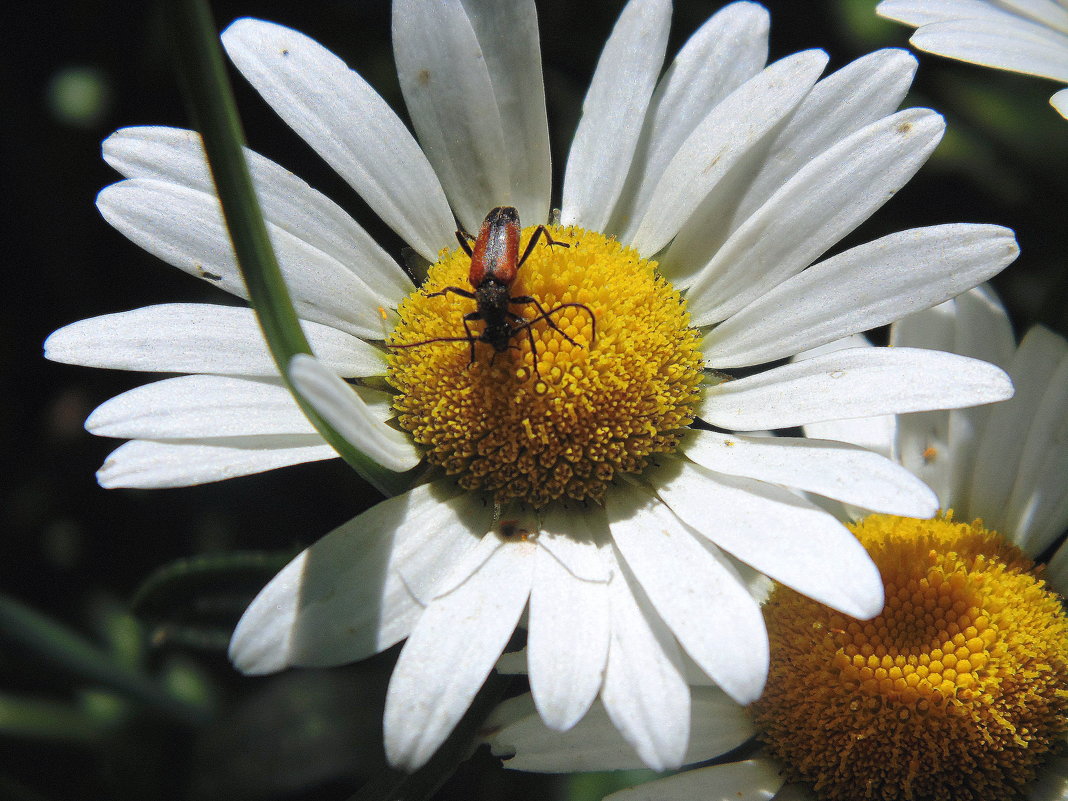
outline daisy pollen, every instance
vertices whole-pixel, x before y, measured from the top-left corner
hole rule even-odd
[[[1018,798],[1068,730],[1068,621],[1060,598],[1033,572],[1034,564],[1017,548],[977,523],[958,523],[948,514],[932,521],[873,514],[852,527],[880,569],[887,590],[884,612],[868,622],[848,618],[783,587],[777,588],[764,609],[773,656],[765,695],[750,708],[771,754],[781,759],[790,779],[809,782],[821,800],[865,798],[993,801]]]
[[[519,271],[511,294],[532,297],[546,309],[577,303],[552,316],[556,331],[545,318],[529,327],[533,335],[515,334],[512,348],[500,354],[478,346],[472,362],[467,342],[428,342],[425,346],[396,349],[389,355],[388,380],[399,392],[394,402],[399,424],[423,447],[428,461],[444,468],[465,489],[490,491],[499,503],[520,499],[538,508],[559,498],[603,502],[608,485],[620,474],[640,473],[655,454],[675,451],[694,416],[703,374],[698,331],[690,326],[684,300],[656,270],[657,264],[611,238],[575,227],[550,226],[551,239],[570,247],[535,247]],[[402,303],[391,344],[455,337],[472,302],[455,294],[439,295],[445,287],[463,285],[471,260],[461,249],[443,253],[420,290]],[[536,229],[526,229],[524,242]]]

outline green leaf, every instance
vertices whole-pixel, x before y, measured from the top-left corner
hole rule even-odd
[[[172,696],[150,678],[119,663],[110,655],[70,629],[34,610],[8,597],[0,596],[0,640],[13,647],[15,651],[31,655],[82,682],[109,688],[148,707],[184,723],[197,724],[206,721],[207,714],[205,710],[192,706]]]
[[[0,735],[10,738],[89,743],[97,743],[108,729],[106,721],[73,704],[44,699],[22,697],[0,694]]]
[[[175,606],[188,606],[190,599],[199,594],[221,592],[242,596],[239,605],[243,609],[267,579],[271,578],[296,555],[296,551],[274,552],[249,551],[199,555],[174,561],[156,570],[139,587],[132,601],[133,611],[137,614],[157,615]]]
[[[264,585],[296,555],[296,551],[279,552],[234,552],[200,555],[175,561],[155,571],[138,589],[132,602],[133,612],[152,627],[151,638],[156,644],[175,643],[198,650],[225,651],[238,617]]]
[[[175,0],[166,4],[175,33],[179,66],[195,120],[200,131],[241,272],[273,358],[299,406],[318,431],[358,474],[386,495],[394,495],[407,489],[410,483],[405,474],[392,473],[358,450],[334,429],[297,393],[288,378],[287,366],[297,353],[311,354],[276,261],[242,149],[245,139],[224,67],[218,35],[205,0]]]

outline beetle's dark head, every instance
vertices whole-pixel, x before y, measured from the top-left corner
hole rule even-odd
[[[488,214],[485,220],[486,223],[495,224],[508,224],[513,223],[519,225],[519,216],[516,208],[508,206],[494,207]]]

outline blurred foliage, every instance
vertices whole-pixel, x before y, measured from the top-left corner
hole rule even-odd
[[[154,377],[49,364],[40,358],[40,344],[51,331],[77,319],[162,302],[223,300],[207,286],[161,264],[108,227],[93,208],[94,194],[117,177],[100,159],[99,142],[118,126],[145,124],[189,126],[171,61],[170,35],[153,5],[44,0],[14,14],[0,76],[6,113],[0,140],[8,190],[8,268],[19,282],[2,319],[0,406],[2,417],[4,559],[0,560],[4,646],[0,653],[0,799],[112,799],[271,800],[346,799],[382,770],[380,707],[396,649],[351,667],[250,678],[237,675],[225,659],[224,643],[245,602],[287,556],[374,503],[379,496],[339,461],[306,465],[214,485],[163,491],[103,491],[92,474],[116,443],[87,435],[81,423],[97,403]],[[1047,105],[1053,83],[918,54],[920,66],[909,104],[930,106],[946,116],[949,132],[929,164],[842,248],[901,228],[956,221],[998,222],[1015,228],[1024,254],[996,283],[1020,332],[1038,321],[1068,334],[1065,303],[1068,124]],[[220,27],[245,14],[289,25],[324,43],[367,78],[397,110],[403,109],[391,56],[388,2],[377,0],[293,4],[282,0],[226,0],[213,6]],[[560,177],[585,88],[622,1],[538,0],[555,170]],[[906,47],[910,30],[874,16],[874,0],[771,1],[773,59],[812,46],[828,50],[833,69],[878,46]],[[400,259],[403,245],[238,77],[234,86],[250,144],[334,198]],[[507,772],[483,749],[463,764],[435,798],[593,800],[640,779],[640,775],[539,776]],[[670,53],[721,4],[706,0],[677,0]]]

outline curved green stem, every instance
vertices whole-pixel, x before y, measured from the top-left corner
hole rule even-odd
[[[386,495],[396,495],[410,485],[404,474],[392,473],[365,455],[346,440],[295,391],[286,371],[294,354],[311,353],[277,263],[243,152],[244,135],[225,70],[217,33],[205,0],[172,0],[166,4],[176,36],[179,67],[197,125],[202,136],[208,160],[244,281],[271,353],[281,375],[299,405],[319,433],[359,475]]]

